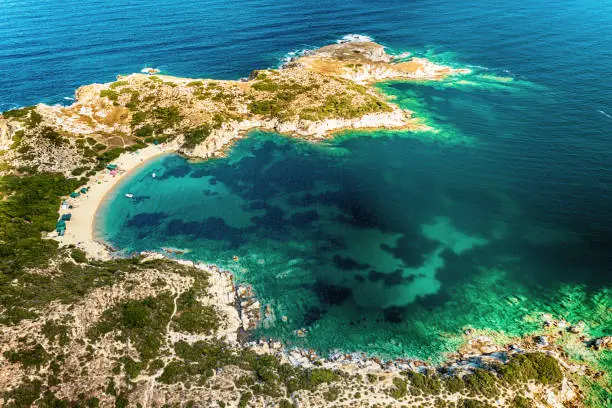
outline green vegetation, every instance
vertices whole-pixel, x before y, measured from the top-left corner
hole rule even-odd
[[[323,396],[326,401],[331,402],[337,400],[341,394],[341,389],[338,387],[330,387],[328,390],[323,393]]]
[[[514,399],[512,403],[514,408],[530,408],[532,407],[532,403],[529,399],[519,395],[517,395]]]
[[[4,303],[6,292],[11,292],[7,284],[11,280],[23,274],[25,269],[46,264],[47,259],[57,252],[57,242],[41,239],[41,232],[54,230],[61,196],[66,196],[83,182],[75,179],[67,179],[60,175],[48,174],[37,174],[28,176],[6,176],[0,177],[0,247],[0,302]]]
[[[396,377],[393,380],[394,388],[391,389],[390,394],[393,398],[398,399],[398,400],[404,398],[408,393],[407,385],[406,381],[400,378]]]
[[[127,376],[131,379],[135,378],[138,376],[142,369],[144,369],[147,363],[136,361],[128,357],[120,358]]]
[[[457,408],[494,408],[489,404],[485,403],[475,399],[460,399],[457,404]]]
[[[164,129],[172,128],[179,124],[182,118],[180,114],[179,108],[175,106],[169,107],[158,107],[154,108],[152,112],[152,116],[159,122],[160,126]]]
[[[112,101],[116,102],[118,100],[119,94],[119,93],[111,89],[107,89],[109,90],[102,90],[100,93],[100,97],[104,98],[105,97]]]
[[[344,93],[337,95],[331,95],[327,97],[322,105],[317,106],[305,109],[300,115],[305,119],[316,121],[332,117],[353,118],[360,117],[368,113],[381,112],[389,112],[392,110],[389,105],[378,99],[370,95],[366,95],[364,101],[357,102],[349,95]]]
[[[188,148],[193,148],[205,140],[211,134],[212,130],[212,126],[208,124],[205,124],[189,131],[185,135],[185,141],[184,146]]]
[[[563,377],[561,370],[557,361],[552,357],[542,353],[527,353],[514,355],[509,362],[501,367],[502,378],[509,383],[513,383],[526,382],[530,380],[535,380],[544,384],[554,384],[560,382]]]
[[[482,395],[488,397],[496,397],[499,393],[497,386],[496,375],[483,369],[478,368],[472,373],[464,376],[463,379],[466,389],[470,395]]]
[[[142,111],[137,111],[139,112],[135,112],[132,114],[131,125],[133,127],[135,127],[143,123],[147,118],[147,113]]]
[[[2,113],[2,116],[7,119],[14,119],[21,120],[25,119],[30,116],[29,115],[35,108],[34,106],[31,106],[27,107],[16,109],[6,111]]]
[[[94,341],[107,333],[115,330],[119,330],[119,339],[123,341],[129,340],[139,353],[142,360],[149,360],[156,357],[162,344],[166,326],[172,312],[173,304],[171,296],[167,294],[162,294],[156,297],[149,297],[142,300],[129,301],[105,311],[97,324],[88,330],[88,337]]]
[[[411,371],[405,371],[403,373],[411,383],[411,391],[416,394],[424,393],[426,395],[434,395],[438,394],[441,390],[441,384],[440,380],[437,376],[432,374],[426,375],[418,373]]]
[[[25,124],[26,128],[33,129],[41,123],[42,123],[42,116],[36,110],[36,106],[31,106],[22,108],[6,111],[1,114],[7,119],[17,120]]]
[[[180,296],[177,301],[177,313],[173,321],[176,328],[180,331],[196,334],[210,334],[218,329],[219,325],[219,318],[215,309],[213,306],[203,306],[196,298],[196,291],[192,288]]]
[[[4,352],[4,356],[9,362],[14,363],[20,362],[25,368],[31,367],[35,367],[39,368],[47,363],[49,356],[43,347],[39,343],[32,348],[22,349],[15,351],[8,351]]]
[[[155,130],[153,126],[148,124],[147,124],[136,130],[134,133],[135,136],[144,138],[152,136]]]
[[[66,143],[66,140],[61,136],[62,135],[53,129],[54,128],[48,127],[43,127],[40,131],[40,136],[54,145],[60,145]]]
[[[252,399],[253,395],[251,392],[248,392],[241,394],[241,396],[238,403],[238,408],[245,408],[250,400]]]
[[[129,82],[125,81],[117,81],[110,84],[109,88],[114,90],[115,89],[120,87],[129,85]]]
[[[67,344],[69,340],[68,333],[68,326],[59,323],[55,321],[47,321],[43,326],[41,331],[44,336],[51,342],[57,341],[61,347]]]
[[[286,399],[281,399],[279,403],[279,408],[294,408],[294,407],[293,403]]]
[[[41,390],[42,382],[39,380],[31,380],[26,378],[18,387],[10,391],[4,392],[4,396],[5,400],[14,399],[13,405],[16,407],[30,407],[34,401],[38,399],[41,394]]]
[[[233,350],[225,345],[214,342],[199,341],[191,345],[184,342],[175,343],[175,351],[180,360],[175,360],[167,364],[159,380],[164,383],[170,384],[180,382],[202,384],[213,375],[214,370],[227,365],[236,365],[253,373],[252,377],[243,378],[243,382],[250,385],[253,393],[274,396],[283,396],[283,388],[289,394],[299,390],[313,390],[321,384],[335,382],[340,379],[339,375],[331,370],[319,368],[309,369],[304,369],[286,364],[281,364],[276,357],[269,355],[259,355],[249,350]]]

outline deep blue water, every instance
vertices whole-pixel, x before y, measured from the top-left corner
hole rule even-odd
[[[116,200],[106,203],[114,218],[101,233],[112,243],[128,250],[178,246],[193,249],[188,256],[215,261],[234,269],[240,279],[255,286],[264,301],[275,302],[277,314],[288,313],[290,324],[262,328],[264,334],[327,351],[336,347],[429,357],[449,345],[439,333],[454,335],[467,325],[509,330],[521,315],[538,309],[585,316],[589,311],[575,312],[576,305],[588,305],[577,288],[591,293],[610,285],[612,234],[612,85],[608,78],[612,65],[612,3],[599,1],[534,2],[350,1],[268,1],[228,2],[114,1],[1,1],[0,5],[0,110],[39,102],[64,103],[78,85],[107,81],[150,65],[176,76],[235,78],[246,76],[252,69],[276,66],[288,52],[325,45],[351,33],[367,34],[394,51],[410,51],[443,63],[475,68],[472,84],[380,84],[381,89],[441,131],[407,137],[386,133],[382,139],[368,134],[319,147],[287,144],[280,139],[261,135],[241,143],[229,159],[191,166],[175,156],[156,161],[119,187]],[[398,276],[390,265],[412,268],[443,245],[444,267],[431,268],[437,275],[415,291],[412,280],[399,292],[393,292]],[[465,242],[460,233],[488,241],[464,252],[449,250],[450,244],[422,233],[426,225],[439,225],[438,233]],[[154,199],[127,204],[120,195],[128,190]],[[153,188],[149,172],[156,168],[166,189]],[[312,332],[304,339],[293,337],[291,331],[306,325]],[[486,75],[514,78],[509,84],[486,80]],[[366,279],[381,290],[364,295]],[[232,265],[231,255],[239,253],[241,261]],[[185,198],[178,206],[174,194]],[[338,268],[353,273],[339,275]],[[188,199],[199,198],[195,206]]]

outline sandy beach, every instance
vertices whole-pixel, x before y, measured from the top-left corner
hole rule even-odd
[[[149,160],[162,154],[176,151],[179,147],[175,142],[162,145],[152,145],[134,152],[128,152],[124,153],[111,163],[118,165],[118,172],[114,175],[106,169],[91,177],[88,183],[83,187],[89,187],[88,192],[76,198],[68,198],[64,201],[74,208],[68,209],[60,209],[60,215],[68,213],[72,214],[71,220],[66,222],[67,228],[64,236],[58,236],[57,232],[50,233],[49,237],[58,241],[61,246],[74,245],[82,250],[91,258],[106,260],[111,258],[111,254],[106,245],[94,239],[94,225],[95,215],[106,194],[112,190],[115,185],[133,170]]]

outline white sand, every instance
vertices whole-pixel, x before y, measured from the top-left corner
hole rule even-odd
[[[105,260],[111,258],[111,254],[108,248],[103,243],[95,241],[94,234],[94,226],[95,214],[106,195],[117,183],[133,170],[147,161],[161,154],[177,151],[178,146],[175,142],[158,146],[152,145],[134,152],[128,152],[123,154],[112,163],[118,165],[119,172],[114,176],[106,169],[91,177],[87,185],[89,191],[76,198],[69,198],[65,201],[74,208],[60,211],[60,214],[71,213],[72,219],[66,222],[67,228],[64,236],[60,236],[55,232],[50,233],[49,237],[58,241],[61,246],[68,245],[74,245],[84,251],[88,257]]]

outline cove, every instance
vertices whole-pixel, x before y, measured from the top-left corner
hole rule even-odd
[[[313,144],[274,134],[255,131],[234,146],[228,157],[194,164],[177,155],[162,156],[137,169],[109,195],[97,214],[97,236],[125,253],[169,247],[187,251],[179,257],[213,263],[232,271],[240,283],[251,284],[259,300],[270,309],[254,336],[281,339],[287,346],[312,348],[321,353],[364,352],[384,357],[411,357],[437,361],[457,347],[466,328],[494,330],[509,336],[522,334],[541,326],[540,313],[587,321],[592,332],[605,333],[605,312],[610,305],[605,243],[610,232],[609,216],[591,204],[590,196],[566,181],[572,178],[587,180],[591,168],[584,166],[583,173],[568,175],[565,152],[552,153],[541,147],[544,135],[530,137],[531,129],[555,106],[520,95],[497,94],[489,91],[464,92],[454,87],[434,88],[398,83],[380,85],[403,104],[418,103],[426,109],[431,124],[444,124],[442,132],[429,135],[384,131],[351,133],[325,143]],[[525,113],[525,122],[512,120],[519,111]],[[545,179],[541,177],[541,167],[548,168]]]

